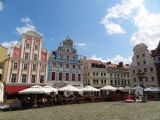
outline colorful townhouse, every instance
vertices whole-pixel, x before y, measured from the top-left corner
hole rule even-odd
[[[6,48],[1,45],[0,46],[0,82],[4,83],[6,79],[7,70],[7,66],[8,60],[7,62],[8,59],[7,48]]]
[[[77,53],[77,51],[74,46],[73,40],[71,38],[67,37],[66,37],[64,41],[59,45],[57,50],[56,50],[51,53],[50,54],[49,58],[48,71],[48,84],[55,87],[61,87],[67,84],[70,84],[76,87],[83,87],[83,66]]]
[[[8,59],[8,68],[6,76],[6,80],[5,91],[8,93],[12,93],[17,92],[26,88],[33,85],[44,85],[47,83],[48,63],[48,54],[47,50],[42,48],[42,36],[38,33],[33,31],[29,31],[25,33],[24,33],[21,38],[21,42],[20,42],[12,48]]]

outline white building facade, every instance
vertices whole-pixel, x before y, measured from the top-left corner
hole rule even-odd
[[[132,86],[143,85],[145,87],[151,87],[158,86],[157,73],[155,64],[153,59],[151,55],[151,51],[149,51],[147,46],[145,44],[139,43],[141,44],[136,45],[133,50],[134,52],[134,54],[132,58],[132,62],[130,66],[130,71],[131,79],[132,83],[131,84]],[[139,73],[141,73],[142,80],[139,79]]]

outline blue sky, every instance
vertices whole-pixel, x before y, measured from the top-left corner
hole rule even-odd
[[[69,35],[74,41],[79,54],[94,59],[110,61],[115,62],[123,61],[126,63],[130,63],[133,52],[132,50],[134,45],[142,42],[148,45],[149,49],[154,49],[157,45],[160,39],[160,0],[33,0],[25,0],[21,1],[17,0],[2,0],[0,3],[0,44],[8,46],[12,43],[16,43],[19,41],[21,34],[27,30],[35,30],[41,33],[43,37],[43,47],[48,49],[50,51],[57,48],[59,44],[65,37]]]

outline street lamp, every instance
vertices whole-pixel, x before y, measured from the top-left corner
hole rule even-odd
[[[145,98],[144,89],[145,87],[143,83],[143,78],[147,78],[144,76],[146,74],[140,70],[139,70],[137,74],[137,75],[139,79],[139,83],[140,81],[139,85],[143,88],[143,97],[142,102],[145,102]]]
[[[145,88],[143,82],[143,78],[145,78],[144,74],[145,76],[145,73],[140,70],[139,70],[137,74],[137,75],[139,79],[139,83],[140,81],[139,85],[144,89]]]

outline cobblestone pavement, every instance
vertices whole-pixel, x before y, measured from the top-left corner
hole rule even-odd
[[[55,106],[43,108],[30,109],[24,110],[11,111],[5,112],[0,112],[0,120],[160,120],[160,101],[151,101],[153,102],[139,103],[134,103],[114,102],[108,102],[94,103],[78,104]]]

